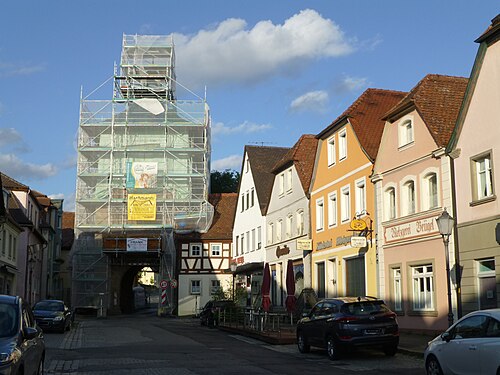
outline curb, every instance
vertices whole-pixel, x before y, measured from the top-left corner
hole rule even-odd
[[[411,356],[416,358],[423,359],[424,357],[424,353],[419,351],[409,349],[400,347],[398,347],[398,353],[400,353]]]

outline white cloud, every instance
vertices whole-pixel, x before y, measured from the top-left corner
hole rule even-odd
[[[0,170],[4,173],[18,180],[41,180],[56,175],[58,171],[54,165],[50,163],[39,165],[23,161],[13,154],[0,154]]]
[[[344,76],[335,86],[336,93],[341,94],[358,90],[367,87],[369,83],[367,78],[359,77]]]
[[[326,111],[328,103],[329,97],[328,93],[323,90],[309,92],[293,100],[290,105],[290,110],[294,112],[302,112],[307,111],[318,112],[322,113]]]
[[[219,122],[213,125],[212,125],[211,129],[212,135],[216,136],[217,135],[228,135],[242,133],[248,134],[253,133],[261,132],[272,128],[272,126],[267,124],[257,124],[247,121],[246,121],[234,127],[227,126],[223,123]]]
[[[212,169],[215,170],[223,171],[227,169],[240,170],[242,161],[242,156],[240,155],[230,155],[228,157],[216,160],[212,162]]]
[[[203,29],[193,35],[175,34],[177,69],[180,82],[188,87],[198,88],[201,84],[212,86],[229,83],[252,83],[277,74],[287,74],[301,67],[305,68],[308,61],[328,57],[335,57],[351,54],[354,50],[354,45],[345,36],[340,27],[331,20],[323,17],[315,10],[305,9],[294,15],[281,24],[274,24],[269,20],[259,22],[249,29],[245,20],[232,18],[224,20],[210,29]]]
[[[21,143],[22,141],[22,136],[13,128],[0,128],[0,148],[4,147],[5,146],[11,146],[12,144]]]
[[[54,199],[64,199],[63,206],[63,211],[68,212],[74,212],[75,210],[75,193],[72,193],[67,196],[63,193],[58,193],[56,194],[52,194],[48,195],[49,198]]]
[[[16,64],[12,63],[0,62],[0,77],[7,77],[23,75],[24,76],[33,74],[45,70],[45,66],[41,64],[36,65]]]

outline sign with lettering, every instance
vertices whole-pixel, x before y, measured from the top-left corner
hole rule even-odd
[[[332,247],[332,240],[328,240],[326,241],[321,241],[317,242],[317,250],[321,250]]]
[[[148,241],[147,238],[127,238],[127,251],[147,251],[147,245]]]
[[[351,239],[351,247],[356,248],[362,248],[367,246],[367,241],[366,237],[359,236],[352,236]]]
[[[433,216],[412,221],[396,225],[388,226],[384,228],[384,233],[385,241],[387,244],[404,240],[408,240],[426,236],[435,233],[439,233],[436,221],[436,217]]]
[[[284,245],[283,249],[278,246],[276,250],[276,257],[279,258],[281,256],[286,255],[290,253],[290,248],[289,250],[288,246]]]
[[[312,250],[312,240],[310,239],[298,239],[297,238],[296,243],[297,250],[302,251]]]

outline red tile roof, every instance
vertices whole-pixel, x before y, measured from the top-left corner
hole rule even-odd
[[[286,153],[282,159],[277,162],[273,169],[273,173],[277,174],[282,170],[294,164],[306,196],[307,194],[308,197],[310,184],[311,183],[317,149],[318,140],[313,134],[306,134],[301,136],[294,146]]]
[[[232,239],[232,227],[238,199],[238,195],[235,193],[218,193],[218,194],[209,194],[209,201],[214,207],[214,216],[211,227],[209,229],[206,233],[201,234],[201,239]]]
[[[422,79],[403,99],[386,114],[385,118],[391,121],[406,113],[413,108],[415,108],[427,126],[430,133],[438,146],[443,147],[447,145],[454,128],[455,124],[467,86],[468,78],[429,74]]]
[[[352,127],[362,147],[369,158],[374,161],[378,152],[385,122],[382,118],[384,114],[404,97],[406,93],[397,91],[371,88],[369,88],[341,115],[326,128],[316,136],[324,140],[333,129],[342,124],[344,120],[348,120]]]

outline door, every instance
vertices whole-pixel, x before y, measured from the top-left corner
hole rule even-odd
[[[328,283],[327,281],[328,288],[327,293],[330,298],[339,296],[338,295],[337,286],[337,274],[336,259],[332,259],[328,260]]]
[[[326,295],[325,290],[325,264],[326,263],[322,262],[316,264],[317,270],[317,297],[320,299],[325,298]]]
[[[345,260],[346,270],[346,296],[366,296],[365,283],[365,260],[364,256],[359,256],[361,257],[351,258]]]

